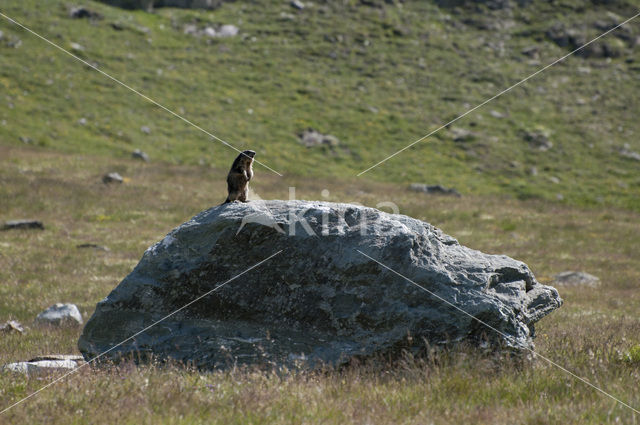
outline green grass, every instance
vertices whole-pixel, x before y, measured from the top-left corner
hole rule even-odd
[[[443,9],[429,2],[408,2],[400,6],[366,7],[355,1],[321,3],[297,13],[284,1],[232,2],[213,12],[161,9],[154,13],[121,10],[90,1],[86,4],[105,18],[95,21],[69,19],[67,3],[7,0],[1,10],[68,50],[74,41],[84,47],[77,55],[238,147],[256,149],[260,161],[289,176],[349,178],[568,52],[548,39],[544,33],[558,22],[578,30],[588,38],[603,32],[594,27],[596,21],[615,21],[607,11],[626,18],[637,11],[632,1],[584,7],[581,2],[567,1],[496,11],[483,8]],[[421,182],[455,187],[464,194],[499,194],[521,199],[547,199],[578,206],[612,206],[640,211],[638,161],[621,157],[617,151],[625,142],[639,152],[638,131],[638,51],[619,39],[619,30],[602,40],[620,53],[611,60],[573,56],[455,123],[454,127],[472,130],[476,137],[466,142],[454,142],[452,132],[444,130],[358,178],[366,181]],[[3,19],[0,23],[6,41],[18,36],[23,42],[19,48],[0,47],[0,79],[5,105],[0,110],[0,143],[18,145],[21,137],[34,145],[71,153],[127,157],[134,148],[142,148],[155,160],[191,164],[201,161],[226,168],[237,153]],[[240,26],[239,37],[213,40],[182,33],[188,22],[203,26],[230,23]],[[309,126],[337,136],[342,142],[337,149],[304,148],[295,135]],[[533,148],[521,136],[528,131],[544,131],[555,145],[545,153]],[[539,46],[540,58],[534,61],[520,52],[531,45]],[[626,25],[632,37],[639,33],[637,22]],[[152,134],[141,133],[141,126],[149,126]],[[493,118],[491,110],[500,112],[504,118]],[[537,168],[538,176],[530,175],[531,166]]]
[[[462,347],[450,352],[436,352],[428,359],[404,359],[395,363],[354,364],[345,369],[319,372],[283,372],[243,369],[206,373],[175,366],[122,366],[118,368],[84,369],[0,416],[0,423],[239,423],[472,423],[513,424],[574,423],[579,424],[634,423],[633,412],[540,359],[522,364]],[[30,328],[25,336],[3,335],[0,364],[52,353],[77,353],[76,343],[81,330],[40,327],[32,321],[41,310],[58,301],[76,303],[87,319],[96,305],[135,265],[146,248],[184,220],[223,199],[225,170],[203,166],[157,164],[99,156],[52,153],[36,148],[0,148],[0,220],[19,217],[37,218],[45,223],[45,231],[0,231],[0,320],[16,319]],[[321,199],[321,190],[329,189],[331,201],[357,202],[372,206],[383,200],[394,199],[403,213],[428,221],[459,239],[463,244],[486,252],[507,254],[528,263],[540,281],[549,282],[554,274],[567,269],[585,270],[602,278],[600,288],[559,288],[566,305],[537,324],[536,351],[633,406],[639,406],[637,351],[640,342],[639,299],[637,292],[639,255],[635,241],[640,240],[639,213],[613,209],[571,207],[541,200],[518,201],[504,197],[473,196],[460,198],[417,195],[392,183],[299,178],[286,181],[295,186],[299,199]],[[6,373],[0,374],[0,409],[51,382],[58,374],[30,378]],[[279,177],[261,171],[252,188],[264,199],[288,197]],[[107,186],[101,182],[102,173],[116,169],[129,179],[123,185]],[[111,252],[77,249],[80,243],[107,245]]]
[[[511,256],[527,263],[543,284],[563,270],[582,270],[601,277],[600,288],[558,288],[566,304],[537,325],[536,351],[639,409],[638,375],[640,251],[640,176],[637,162],[617,154],[623,143],[640,152],[638,53],[613,33],[603,40],[621,54],[611,60],[573,56],[452,125],[473,132],[473,137],[456,143],[453,130],[445,129],[362,176],[356,174],[568,52],[550,41],[544,33],[557,22],[595,38],[595,21],[637,14],[637,1],[591,2],[564,0],[493,12],[485,7],[440,8],[426,1],[368,7],[354,0],[318,2],[299,13],[282,1],[232,2],[212,12],[165,9],[152,13],[120,10],[90,1],[84,3],[104,17],[98,21],[68,19],[69,4],[61,1],[4,0],[0,10],[65,48],[76,42],[85,48],[78,55],[241,149],[255,149],[259,160],[284,174],[282,178],[257,165],[252,197],[287,199],[289,186],[295,186],[298,199],[323,199],[374,206],[383,201],[396,202],[402,213],[430,222],[474,249]],[[74,302],[85,318],[135,265],[146,248],[192,215],[225,199],[224,177],[236,153],[0,17],[0,221],[29,217],[44,221],[45,231],[0,231],[0,322],[14,318],[28,327],[27,335],[1,335],[0,364],[52,353],[74,353],[81,329],[47,328],[33,323],[36,315],[54,302]],[[633,412],[540,359],[522,364],[461,347],[427,358],[349,366],[344,370],[278,373],[249,369],[204,373],[181,367],[152,365],[82,370],[0,416],[0,423],[393,423],[590,424],[638,422]],[[0,372],[0,410],[52,381],[57,375],[25,377]],[[187,23],[240,26],[238,38],[211,41],[182,33]],[[342,140],[336,149],[302,147],[295,135],[309,126]],[[458,188],[463,198],[428,196],[406,190],[412,181]],[[545,153],[531,147],[521,135],[533,131],[547,134],[554,146]],[[123,185],[103,185],[102,174],[117,170],[126,179]],[[135,147],[150,153],[151,164],[129,158]],[[520,52],[532,44],[541,48],[538,63]],[[76,248],[85,242],[108,246],[110,252]],[[640,33],[637,21],[626,27],[634,38]],[[18,37],[23,43],[15,49],[7,45]]]

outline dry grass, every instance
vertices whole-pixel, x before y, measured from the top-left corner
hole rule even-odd
[[[181,367],[133,366],[97,369],[86,368],[0,416],[0,423],[341,423],[588,423],[635,423],[633,412],[542,361],[521,365],[462,349],[433,356],[429,361],[408,359],[393,365],[355,365],[339,371],[275,373],[250,369],[203,373]],[[0,146],[0,219],[33,218],[44,221],[45,231],[0,231],[0,320],[17,319],[30,328],[25,336],[1,336],[0,363],[27,359],[42,354],[75,352],[80,329],[58,329],[35,326],[34,315],[55,302],[75,302],[87,318],[95,306],[135,265],[145,248],[197,212],[223,201],[225,170],[85,156],[80,157],[43,151]],[[361,203],[374,206],[380,201],[395,201],[403,213],[431,222],[467,245],[487,252],[507,254],[528,263],[541,281],[550,281],[553,274],[568,269],[584,270],[603,279],[598,289],[559,288],[566,304],[538,325],[538,351],[635,407],[640,409],[639,364],[625,360],[625,354],[640,342],[639,297],[636,289],[640,281],[639,214],[622,211],[574,208],[540,201],[524,202],[506,198],[452,198],[415,195],[403,187],[366,182],[277,178],[258,168],[254,188],[262,198],[288,198],[288,186],[295,186],[299,198],[320,199],[323,188],[330,191],[329,200]],[[55,375],[28,378],[0,373],[0,410],[53,380]],[[122,185],[106,186],[100,178],[107,171],[118,171],[128,180]],[[80,243],[107,245],[111,252],[75,248]]]

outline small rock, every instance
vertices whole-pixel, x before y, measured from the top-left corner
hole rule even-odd
[[[298,10],[303,10],[305,7],[304,3],[298,0],[293,0],[290,2],[290,6]]]
[[[572,286],[582,286],[595,287],[600,285],[600,279],[595,276],[585,272],[566,271],[555,275],[554,277],[555,283],[559,285]]]
[[[39,373],[45,373],[63,369],[69,370],[77,368],[77,363],[72,360],[42,360],[44,361],[28,362],[20,362],[7,364],[3,366],[3,371],[6,371],[20,373],[28,375]]]
[[[203,31],[203,33],[207,36],[212,37],[216,37],[217,35],[216,31],[214,28],[210,27],[206,27]]]
[[[84,358],[80,355],[70,354],[53,354],[49,355],[37,356],[29,360],[29,362],[36,362],[50,360],[70,360],[76,362],[84,362]]]
[[[75,42],[71,42],[70,44],[71,50],[78,51],[83,51],[85,50],[83,46]]]
[[[0,40],[4,39],[3,38],[4,34],[0,29]]]
[[[229,37],[233,37],[237,35],[239,31],[238,27],[228,24],[221,27],[220,27],[216,33],[218,38],[219,37],[224,38]]]
[[[633,151],[630,149],[630,145],[626,142],[621,149],[619,151],[620,155],[626,158],[632,159],[638,161],[640,161],[640,153]]]
[[[551,182],[555,184],[559,184],[560,183],[560,179],[558,177],[554,176],[549,176],[548,179]]]
[[[327,146],[332,148],[337,146],[341,143],[335,136],[331,135],[326,135],[319,132],[311,128],[309,128],[298,135],[302,144],[307,147],[311,147],[318,146],[322,145]]]
[[[91,19],[100,19],[102,16],[98,13],[90,10],[85,7],[81,6],[72,8],[69,15],[71,18],[78,19],[86,18]]]
[[[123,178],[120,174],[116,172],[112,172],[107,174],[103,176],[103,179],[102,179],[105,184],[112,183],[123,183],[124,179]]]
[[[409,187],[410,190],[417,192],[421,192],[431,194],[438,194],[451,195],[459,197],[463,196],[458,192],[458,191],[452,188],[446,188],[440,185],[429,185],[417,183],[412,183]]]
[[[44,226],[41,221],[33,220],[13,220],[5,222],[2,230],[17,229],[37,229],[44,230]]]
[[[0,333],[11,333],[16,332],[22,334],[25,332],[23,327],[19,322],[12,320],[6,322],[2,325],[0,325]]]
[[[67,304],[57,303],[36,316],[36,322],[45,323],[55,325],[63,325],[68,323],[70,324],[79,325],[83,324],[83,319],[76,305],[68,303]]]
[[[146,162],[149,162],[149,156],[144,152],[138,149],[137,149],[132,152],[132,158],[142,160]]]
[[[475,138],[475,134],[469,130],[461,128],[455,127],[454,127],[450,129],[450,130],[453,136],[454,141],[457,142],[464,142],[471,141]]]
[[[87,119],[83,117],[78,120],[78,124],[83,125],[83,126],[87,124]]]
[[[22,42],[20,38],[14,36],[9,40],[6,42],[7,46],[13,48],[18,48],[21,46]]]
[[[146,126],[141,126],[140,130],[144,133],[146,134],[150,134],[151,132],[151,131],[150,127]]]
[[[549,139],[547,134],[541,131],[527,131],[522,133],[522,137],[534,147],[541,151],[546,151],[553,147],[553,143]]]
[[[538,174],[538,172],[537,167],[534,166],[529,169],[529,171],[530,175],[535,176],[539,175]]]
[[[538,59],[539,57],[539,51],[540,51],[539,47],[534,45],[535,46],[531,46],[527,47],[521,51],[522,54],[534,59]]]
[[[26,144],[30,144],[32,143],[32,139],[28,137],[24,136],[20,136],[19,140],[24,143]]]
[[[86,243],[84,244],[80,244],[76,246],[76,248],[81,249],[85,249],[90,248],[107,252],[110,252],[110,249],[108,247],[100,245],[90,243]]]
[[[187,24],[186,26],[185,24],[184,31],[183,29],[184,34],[193,35],[197,35],[198,33],[198,29],[196,25],[194,24]]]
[[[504,114],[500,112],[495,110],[492,110],[489,112],[492,117],[497,118],[504,118]]]

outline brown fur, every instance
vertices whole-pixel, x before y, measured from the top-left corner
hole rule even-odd
[[[252,170],[253,158],[256,152],[249,150],[243,152],[235,159],[227,176],[228,196],[224,203],[227,203],[236,201],[247,202],[249,182],[253,176],[253,168]]]

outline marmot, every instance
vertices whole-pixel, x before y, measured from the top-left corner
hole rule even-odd
[[[255,152],[251,150],[245,150],[235,159],[227,176],[228,192],[228,197],[224,203],[229,203],[237,200],[243,202],[247,202],[248,190],[248,184],[253,176],[253,171],[252,166],[255,154]]]

